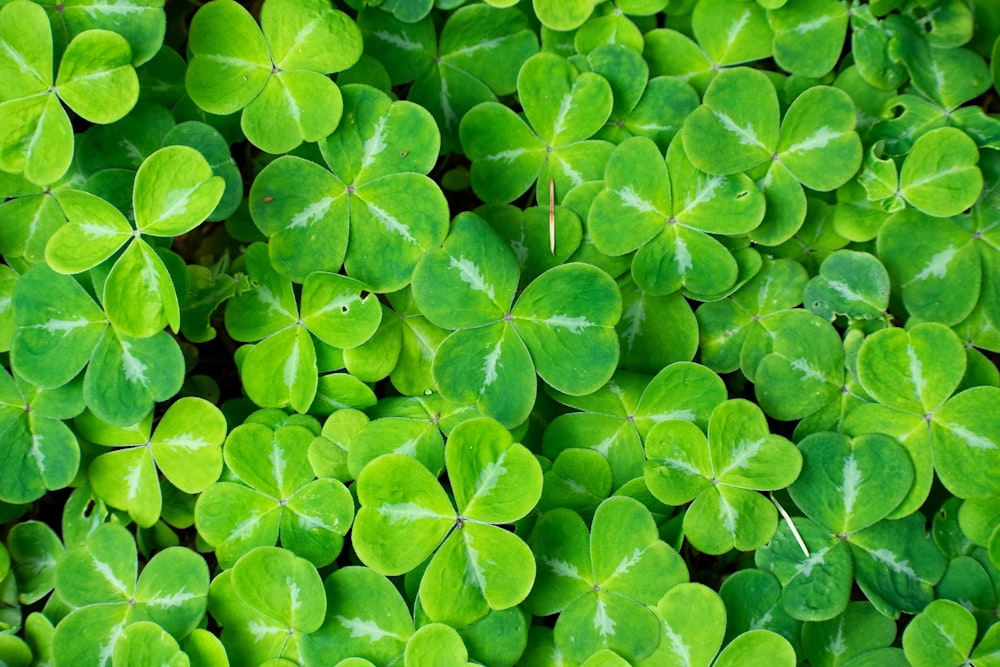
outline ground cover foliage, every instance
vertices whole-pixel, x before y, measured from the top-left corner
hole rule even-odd
[[[489,666],[1000,666],[1000,116],[1000,8],[991,0],[352,0],[0,2],[0,666]]]

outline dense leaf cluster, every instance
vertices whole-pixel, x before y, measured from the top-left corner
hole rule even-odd
[[[0,1],[0,665],[486,667],[1000,665],[1000,140],[1000,11],[993,0],[286,0],[167,3],[163,0]]]

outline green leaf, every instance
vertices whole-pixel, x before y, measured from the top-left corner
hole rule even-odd
[[[533,8],[540,21],[548,28],[559,31],[567,31],[575,29],[583,25],[592,13],[596,4],[595,0],[571,0],[567,2],[560,2],[556,0],[533,0]]]
[[[10,528],[7,539],[7,548],[13,563],[12,569],[18,588],[18,598],[24,604],[30,604],[41,599],[49,593],[54,586],[55,569],[64,552],[64,547],[58,536],[50,526],[38,521],[30,520],[17,523]]]
[[[790,667],[796,664],[796,658],[794,649],[788,641],[780,635],[768,630],[751,630],[740,635],[724,648],[714,663],[715,667],[753,667],[769,665],[780,665]]]
[[[736,68],[719,72],[705,92],[702,105],[686,119],[682,133],[685,151],[692,162],[701,170],[715,174],[732,174],[748,170],[770,159],[778,143],[779,110],[777,96],[773,85],[762,72],[746,68]]]
[[[768,23],[775,34],[773,45],[775,62],[785,70],[801,76],[820,78],[831,71],[841,56],[849,15],[845,6],[834,0],[808,0],[804,2],[791,2],[767,12]]]
[[[496,422],[485,418],[464,421],[450,433],[445,450],[445,459],[459,512],[464,518],[491,523],[511,523],[527,514],[536,504],[540,496],[542,483],[541,470],[535,457],[521,445],[513,443],[510,433]]]
[[[128,42],[119,34],[105,30],[87,30],[74,37],[68,44],[60,63],[54,89],[62,101],[85,120],[95,123],[105,124],[117,121],[128,113],[138,100],[139,85],[135,70],[132,65],[132,54]]]
[[[784,116],[777,144],[778,159],[796,179],[813,190],[828,191],[840,187],[853,177],[860,167],[863,155],[861,141],[855,130],[856,112],[853,101],[845,92],[833,87],[817,86],[805,91],[792,102]]]
[[[149,442],[158,468],[173,485],[186,493],[199,493],[217,480],[222,471],[222,456],[221,445],[226,436],[226,420],[220,410],[206,400],[193,397],[184,397],[172,404],[162,416]]]
[[[445,398],[462,404],[476,404],[482,414],[495,419],[508,428],[513,428],[527,419],[534,404],[537,383],[531,356],[527,347],[513,327],[504,321],[472,329],[465,329],[454,332],[440,344],[432,362],[432,372],[435,383]]]
[[[196,150],[187,146],[168,146],[157,151],[143,162],[136,175],[135,191],[133,204],[137,228],[143,233],[159,236],[176,236],[189,232],[209,216],[221,199],[226,184],[221,177],[213,175],[211,167],[202,155]]]
[[[934,323],[922,323],[906,331],[898,328],[889,328],[875,333],[865,339],[858,356],[858,377],[865,390],[879,402],[913,413],[921,414],[933,412],[948,398],[958,385],[965,370],[965,357],[958,337],[947,327]]]
[[[106,316],[74,278],[58,274],[42,263],[25,272],[16,284],[12,298],[18,328],[11,342],[11,362],[14,369],[20,376],[39,387],[58,387],[68,382],[87,365],[107,326]]]
[[[732,0],[709,0],[697,3],[692,12],[692,30],[698,42],[715,65],[732,65],[757,60],[771,56],[773,36],[767,22],[766,14],[759,5]]]
[[[1000,389],[993,387],[974,387],[956,395],[935,412],[931,424],[935,457],[935,468],[943,484],[957,497],[968,498],[998,495],[1000,488],[992,475],[988,474],[1000,454],[1000,425],[995,417],[994,407],[1000,399]]]
[[[187,656],[182,653],[176,640],[154,623],[146,621],[141,621],[130,625],[124,630],[115,644],[112,660],[115,667],[138,667],[142,665],[157,664],[173,667],[181,667],[188,663]]]
[[[802,474],[788,490],[793,499],[806,515],[834,534],[846,536],[870,526],[891,513],[906,495],[912,484],[913,476],[910,458],[896,440],[880,434],[870,434],[851,439],[841,434],[829,433],[815,433],[798,443],[804,459]]]
[[[96,266],[111,256],[129,240],[134,231],[125,218],[114,206],[97,196],[78,190],[65,190],[58,194],[58,203],[69,222],[56,230],[46,245],[46,262],[56,271],[69,274],[82,272]]]
[[[947,564],[942,554],[925,533],[925,518],[919,513],[914,513],[902,519],[881,521],[851,537],[849,542],[855,561],[855,578],[862,591],[882,613],[894,618],[901,612],[916,613],[927,605],[933,597],[932,587],[943,577]]]
[[[289,551],[275,547],[258,547],[245,555],[233,566],[232,573],[233,583],[240,597],[250,609],[270,620],[278,622],[289,634],[293,631],[304,633],[313,632],[321,626],[326,613],[327,603],[320,576],[314,566],[305,559],[299,558]]]
[[[520,271],[513,253],[507,250],[500,236],[480,217],[471,213],[462,213],[454,219],[451,232],[441,248],[427,253],[414,270],[413,279],[413,298],[421,313],[438,326],[453,329],[465,329],[499,321],[509,312],[513,301]]]
[[[459,127],[459,134],[465,154],[472,162],[470,173],[473,189],[479,198],[490,203],[506,203],[512,201],[528,190],[538,177],[546,157],[545,144],[518,115],[506,106],[493,102],[484,102],[474,107],[463,117]]]
[[[621,296],[613,280],[600,269],[586,264],[570,263],[546,271],[523,291],[511,312],[513,328],[524,341],[540,377],[558,391],[571,394],[588,394],[603,385],[613,374],[619,355],[618,339],[614,327],[621,314]],[[572,350],[573,360],[562,355],[556,356],[549,353],[553,349]],[[574,360],[586,359],[584,367]]]
[[[260,93],[271,74],[272,64],[263,35],[250,13],[233,0],[224,0],[207,4],[197,12],[191,22],[188,48],[191,55],[185,78],[187,93],[198,106],[213,114],[224,115],[233,113],[243,108]]]
[[[902,637],[903,649],[908,661],[916,667],[928,667],[932,665],[958,665],[964,663],[972,650],[976,637],[976,623],[970,612],[957,603],[947,600],[934,600],[907,625]]]
[[[23,174],[28,181],[41,185],[49,185],[59,180],[69,169],[73,156],[72,128],[70,120],[55,94],[44,94],[35,96],[15,99],[0,103],[0,166],[5,171]]]
[[[136,594],[137,560],[133,538],[123,526],[114,524],[103,524],[87,538],[84,543],[67,552],[56,568],[56,588],[59,595],[68,603],[76,607],[114,602],[126,603]]]
[[[458,632],[448,625],[440,623],[431,623],[422,627],[412,635],[406,646],[403,656],[403,665],[417,667],[431,667],[435,665],[466,665],[468,658],[468,652]]]
[[[810,280],[806,287],[803,300],[807,308],[812,312],[831,321],[838,315],[845,315],[852,319],[872,319],[881,317],[888,307],[890,286],[888,273],[878,258],[866,253],[849,250],[840,250],[831,254],[821,265],[819,275]]]
[[[844,357],[843,344],[835,328],[828,322],[804,310],[796,309],[777,314],[768,320],[767,330],[774,332],[767,342],[769,349],[760,358],[753,372],[756,396],[762,408],[773,417],[784,420],[798,419],[815,412],[840,397],[844,383]]]
[[[382,310],[377,300],[363,283],[334,273],[313,272],[307,277],[303,285],[301,320],[307,329],[326,344],[341,348],[354,348],[368,340],[375,332],[381,320]]]
[[[848,605],[844,614],[828,621],[804,625],[802,635],[803,653],[811,661],[822,667],[832,667],[842,661],[850,661],[859,656],[872,656],[880,650],[892,644],[896,636],[896,627],[892,620],[881,614],[870,604],[865,602],[853,602]],[[856,661],[863,664],[863,657]]]
[[[983,186],[982,174],[976,164],[980,157],[975,143],[963,132],[955,128],[941,128],[926,133],[915,142],[903,165],[900,175],[899,191],[908,202],[918,209],[932,216],[945,217],[956,215],[971,206],[979,196]]]
[[[498,526],[469,522],[456,524],[456,528],[435,553],[421,579],[419,599],[429,618],[454,626],[464,626],[483,618],[490,609],[508,609],[522,602],[531,590],[535,577],[535,565],[529,548],[520,538]]]
[[[88,407],[101,419],[111,424],[122,426],[134,424],[149,413],[155,403],[167,400],[178,392],[183,382],[184,364],[182,353],[176,341],[164,331],[143,339],[132,338],[107,329],[96,347],[84,380],[84,396]]]
[[[410,571],[426,559],[441,542],[455,524],[456,514],[444,491],[430,472],[413,458],[402,454],[388,454],[373,461],[365,467],[358,479],[358,498],[360,503],[353,529],[353,545],[362,561],[377,572],[389,576]]]
[[[268,44],[270,54],[275,66],[283,70],[305,70],[324,73],[337,72],[346,69],[356,62],[362,51],[361,31],[347,15],[325,2],[294,2],[290,0],[277,0],[261,11],[261,27]]]
[[[256,177],[250,191],[250,211],[255,223],[269,239],[268,252],[275,268],[290,279],[301,283],[314,271],[337,271],[343,263],[347,248],[348,231],[347,188],[326,170],[314,163],[295,156],[284,156],[268,164]],[[315,242],[320,238],[324,239],[322,243]]]
[[[806,519],[797,519],[793,521],[795,534],[787,523],[782,523],[769,543],[755,553],[755,563],[759,568],[773,573],[782,583],[781,604],[783,609],[790,617],[809,622],[827,621],[842,615],[848,605],[853,581],[853,559],[849,548],[840,537]],[[800,538],[808,550],[808,556],[804,552]],[[803,627],[811,627],[811,622]]]
[[[311,661],[320,657],[334,664],[352,657],[362,658],[380,664],[391,662],[403,653],[407,641],[413,632],[413,620],[406,604],[398,591],[388,579],[368,568],[350,566],[335,570],[324,582],[328,602],[324,624],[317,630],[304,637],[301,648],[304,660]]]
[[[107,277],[104,287],[103,299],[108,317],[115,329],[123,334],[146,339],[169,325],[175,332],[180,328],[180,310],[176,291],[166,266],[158,253],[142,239],[137,239],[130,245],[114,264]]]
[[[898,284],[904,304],[909,314],[922,320],[951,325],[958,323],[972,312],[980,298],[982,281],[982,257],[969,232],[953,219],[935,218],[913,209],[906,209],[895,214],[887,220],[878,233],[878,252],[894,283]]]
[[[662,622],[662,634],[659,646],[655,652],[638,665],[642,666],[664,664],[675,661],[695,667],[709,667],[722,644],[725,632],[726,613],[724,604],[716,592],[704,585],[695,583],[681,583],[668,590],[656,605],[656,611]]]
[[[0,23],[0,39],[3,55],[0,59],[0,82],[3,90],[2,101],[44,93],[51,85],[53,69],[52,36],[47,17],[38,4],[26,2],[10,2],[3,7]]]
[[[241,128],[249,141],[263,151],[274,154],[285,153],[295,148],[304,141],[321,141],[335,130],[341,117],[343,102],[340,89],[326,76],[316,71],[277,71],[266,82],[263,89],[245,108],[241,117]]]

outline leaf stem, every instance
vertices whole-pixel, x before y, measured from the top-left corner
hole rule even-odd
[[[770,497],[773,503],[776,507],[791,531],[796,540],[806,557],[809,558],[810,554],[807,547],[798,531],[794,525],[790,516],[776,498],[771,493]]]

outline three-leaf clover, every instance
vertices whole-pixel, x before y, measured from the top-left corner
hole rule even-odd
[[[789,494],[808,519],[796,519],[793,523],[802,541],[801,545],[786,524],[781,526],[771,543],[756,553],[757,566],[773,571],[783,584],[782,603],[787,613],[796,618],[813,621],[832,619],[847,607],[854,580],[879,610],[891,616],[922,608],[931,598],[931,587],[944,573],[944,560],[937,548],[923,535],[922,518],[918,514],[901,520],[885,520],[905,499],[913,480],[913,467],[905,450],[894,440],[880,433],[851,438],[842,434],[828,432],[809,435],[799,445],[805,462],[801,476],[789,488]]]
[[[108,523],[95,530],[84,542],[67,553],[56,568],[56,593],[73,610],[57,624],[53,640],[56,665],[87,664],[107,667],[112,664],[112,655],[124,629],[136,621],[153,621],[176,639],[181,639],[193,631],[204,616],[209,589],[208,567],[203,558],[191,550],[180,547],[171,547],[156,554],[139,573],[134,541],[127,529],[118,524]]]
[[[59,195],[59,202],[69,222],[54,233],[46,246],[46,262],[59,273],[74,274],[93,268],[125,248],[113,263],[103,285],[102,300],[108,318],[119,332],[139,338],[150,337],[168,325],[176,332],[180,327],[180,309],[177,292],[166,264],[153,246],[141,238],[142,234],[163,237],[173,237],[190,231],[206,219],[219,202],[225,187],[223,178],[213,175],[210,165],[197,150],[185,146],[172,146],[158,150],[141,164],[136,175],[132,205],[136,221],[134,228],[120,211],[100,197],[79,190],[66,190]]]
[[[318,426],[311,417],[286,415],[278,410],[263,410],[256,413],[229,433],[223,451],[224,461],[236,479],[220,481],[210,486],[199,496],[194,508],[194,519],[200,535],[213,547],[222,566],[230,566],[257,546],[272,546],[279,541],[286,550],[319,566],[327,565],[339,554],[354,514],[354,501],[341,481],[330,478],[317,479],[309,460],[309,447],[318,433]]]
[[[435,381],[443,397],[464,404],[476,404],[482,413],[511,428],[524,422],[532,409],[536,388],[535,372],[556,390],[577,396],[595,391],[611,377],[620,354],[615,326],[621,313],[621,297],[613,280],[601,270],[591,265],[570,262],[544,272],[515,297],[520,272],[513,252],[481,218],[468,212],[456,217],[450,234],[441,248],[428,253],[414,270],[413,297],[429,322],[454,331],[439,345],[431,367]]]
[[[15,373],[40,389],[62,387],[83,371],[83,394],[87,407],[101,420],[117,426],[127,427],[135,424],[149,413],[156,402],[166,400],[178,393],[184,378],[184,359],[176,340],[162,330],[147,338],[133,338],[110,326],[106,316],[83,287],[71,277],[57,273],[44,264],[39,264],[26,271],[17,282],[13,297],[17,328],[11,344],[11,363]]]
[[[587,181],[600,179],[613,144],[591,139],[604,125],[611,113],[613,101],[612,89],[605,78],[593,72],[581,72],[566,59],[553,53],[541,52],[527,60],[519,71],[517,83],[518,96],[524,108],[524,119],[500,102],[485,102],[473,107],[462,119],[458,132],[464,151],[472,163],[470,172],[473,190],[479,198],[489,203],[505,203],[515,200],[538,181],[538,201],[547,201],[549,180],[553,181],[557,201],[572,188]]]
[[[733,549],[752,550],[763,546],[777,530],[777,512],[774,506],[757,491],[782,489],[792,483],[802,469],[802,457],[797,448],[785,438],[771,433],[764,414],[756,404],[742,399],[732,399],[717,406],[711,413],[706,436],[694,423],[677,420],[662,421],[651,429],[646,439],[647,458],[645,478],[651,493],[669,506],[692,502],[683,520],[684,534],[693,546],[706,553],[721,554]]]
[[[672,586],[688,581],[688,568],[675,550],[660,539],[655,522],[647,509],[638,500],[616,495],[604,501],[596,510],[590,530],[578,514],[563,507],[544,513],[535,524],[532,540],[534,558],[537,563],[537,580],[527,603],[533,614],[540,616],[559,613],[554,630],[556,646],[569,658],[582,662],[600,649],[610,649],[633,662],[649,656],[659,644],[661,631],[660,620],[647,605],[655,605]]]
[[[128,42],[119,34],[105,30],[86,30],[72,39],[63,53],[53,82],[54,60],[52,30],[45,12],[39,4],[25,0],[15,0],[0,9],[0,148],[0,167],[5,171],[23,174],[31,182],[46,186],[55,182],[69,169],[74,153],[73,128],[63,103],[85,120],[95,123],[110,123],[124,116],[133,106],[138,98],[139,86]]]
[[[226,432],[226,420],[218,408],[203,399],[186,396],[174,402],[160,418],[154,431],[152,424],[153,415],[149,414],[140,422],[125,428],[111,426],[102,422],[90,413],[84,413],[74,423],[77,430],[88,442],[116,449],[96,456],[90,463],[89,478],[95,493],[113,507],[126,510],[139,526],[149,528],[159,519],[163,503],[159,474],[184,493],[201,493],[217,480],[222,471],[222,445]]]
[[[510,524],[527,514],[540,499],[543,475],[537,460],[523,445],[514,443],[509,432],[494,420],[476,417],[455,427],[445,446],[446,469],[454,496],[454,505],[435,477],[415,459],[404,454],[385,454],[368,464],[357,479],[359,507],[353,530],[353,545],[361,561],[381,574],[389,576],[409,572],[431,557],[420,581],[419,600],[429,619],[457,626],[465,626],[485,616],[489,610],[507,609],[521,603],[529,593],[536,575],[530,548],[518,537],[496,524]]]
[[[254,286],[226,303],[225,324],[227,331],[236,341],[257,342],[244,356],[241,363],[241,375],[246,393],[261,407],[282,407],[289,405],[298,412],[307,412],[316,397],[319,375],[316,340],[336,348],[352,348],[360,345],[373,336],[382,318],[382,310],[377,299],[365,284],[344,275],[317,271],[309,274],[303,285],[299,305],[290,281],[275,270],[269,259],[267,245],[255,242],[247,250],[244,263]]]
[[[632,261],[632,276],[639,288],[654,295],[666,295],[683,288],[687,295],[708,297],[722,293],[734,286],[739,275],[739,267],[731,252],[710,234],[735,236],[747,233],[759,225],[764,215],[765,198],[746,174],[710,175],[697,169],[688,158],[679,139],[672,141],[665,160],[651,139],[637,137],[626,140],[616,148],[608,159],[604,177],[605,189],[594,199],[588,219],[590,236],[598,250],[609,255],[621,255],[637,250]]]
[[[329,0],[269,0],[261,6],[260,27],[247,10],[233,0],[216,0],[203,5],[191,20],[188,48],[191,54],[185,78],[187,92],[198,106],[213,114],[226,115],[242,110],[241,127],[248,140],[264,151],[277,154],[289,151],[304,141],[320,141],[336,129],[343,109],[341,91],[328,75],[350,67],[361,56],[362,44],[360,29],[346,14],[332,7]]]
[[[300,157],[284,156],[269,164],[256,178],[250,192],[250,212],[259,229],[269,238],[268,250],[276,271],[301,284],[312,271],[339,272],[342,263],[348,275],[383,293],[399,290],[410,282],[413,267],[426,251],[442,242],[447,234],[448,205],[439,187],[425,175],[436,163],[441,138],[431,115],[420,106],[404,101],[395,101],[373,87],[358,84],[343,87],[344,121],[319,146],[328,169]]]

